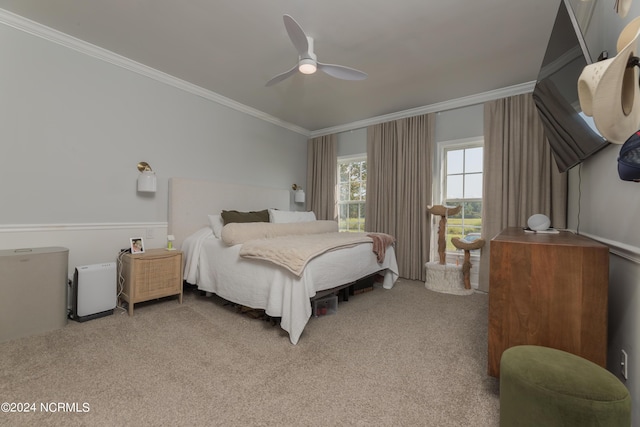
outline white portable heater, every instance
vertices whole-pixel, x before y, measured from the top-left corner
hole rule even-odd
[[[69,318],[81,322],[113,314],[115,308],[117,303],[117,283],[116,262],[110,262],[76,267],[71,285],[69,302],[70,308]]]

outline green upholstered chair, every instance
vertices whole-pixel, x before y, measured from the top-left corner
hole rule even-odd
[[[509,348],[502,353],[500,365],[500,427],[517,426],[521,427],[532,426],[538,427],[571,426],[590,427],[589,426],[627,427],[631,426],[631,399],[627,389],[618,378],[605,369],[581,357],[559,350],[540,346],[522,345]]]

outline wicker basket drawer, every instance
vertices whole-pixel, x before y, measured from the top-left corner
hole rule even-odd
[[[129,314],[133,316],[133,308],[135,303],[141,302],[173,295],[179,295],[179,300],[182,304],[182,251],[169,251],[162,249],[153,249],[141,254],[126,254],[122,256],[122,262],[120,268],[121,274],[124,281],[121,297],[129,303]]]

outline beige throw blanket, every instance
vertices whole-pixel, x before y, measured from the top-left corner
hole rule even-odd
[[[270,261],[287,269],[298,276],[302,274],[304,268],[309,261],[320,254],[337,249],[365,243],[372,243],[372,238],[363,233],[349,233],[331,232],[313,234],[284,236],[264,239],[257,239],[244,242],[240,250],[240,256],[250,258]]]

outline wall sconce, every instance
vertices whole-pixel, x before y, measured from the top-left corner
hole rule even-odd
[[[294,201],[297,203],[304,203],[305,201],[305,194],[302,188],[296,184],[292,184],[292,188],[295,192],[294,197]]]
[[[152,170],[149,164],[145,162],[139,162],[137,165],[138,170],[141,172],[137,180],[137,192],[156,192],[157,184],[157,179],[155,174]]]

